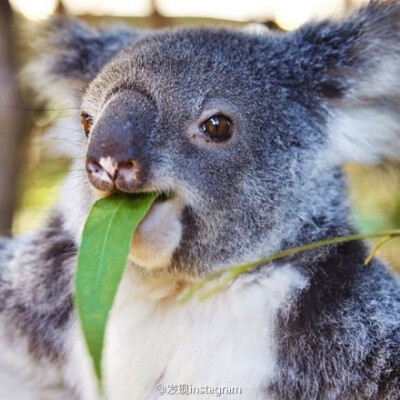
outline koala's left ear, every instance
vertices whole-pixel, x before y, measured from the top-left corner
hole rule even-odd
[[[65,97],[65,90],[70,91],[84,87],[93,79],[104,65],[120,50],[125,46],[133,42],[142,34],[127,27],[114,27],[103,30],[91,28],[82,23],[70,18],[56,17],[35,30],[36,34],[32,45],[36,59],[27,65],[22,74],[22,79],[42,97],[46,100],[51,100],[57,96],[57,91],[62,91]]]
[[[307,64],[312,66],[308,78],[314,87],[320,94],[322,102],[326,103],[329,117],[327,124],[329,146],[335,163],[350,161],[366,163],[376,163],[385,158],[400,160],[400,1],[373,1],[344,21],[334,22],[330,21],[303,27],[294,33],[305,44],[302,51],[304,57],[308,58]]]

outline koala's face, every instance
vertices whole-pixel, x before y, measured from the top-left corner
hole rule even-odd
[[[88,185],[102,192],[120,191],[133,193],[158,191],[162,193],[133,237],[130,257],[135,264],[144,268],[196,274],[228,264],[256,258],[286,246],[322,237],[347,224],[343,187],[338,167],[345,160],[375,162],[384,156],[397,158],[400,151],[398,96],[400,89],[399,4],[394,2],[383,5],[374,2],[343,22],[326,21],[319,24],[305,26],[289,34],[254,33],[224,29],[200,29],[168,30],[150,34],[126,30],[94,31],[69,22],[56,26],[59,45],[52,60],[41,72],[72,82],[81,81],[86,89],[82,102],[82,124],[87,137],[85,164]]]
[[[272,55],[271,66],[264,65],[261,72],[257,66],[261,44],[265,52],[276,52],[273,39],[268,47],[255,35],[217,30],[181,31],[147,37],[125,49],[103,69],[90,85],[83,100],[83,122],[88,138],[86,167],[91,185],[102,191],[120,190],[131,193],[158,191],[163,193],[137,232],[132,245],[131,257],[138,265],[155,268],[206,269],[249,257],[260,244],[266,242],[282,215],[280,207],[286,200],[292,184],[292,166],[298,162],[303,144],[317,139],[318,131],[307,136],[307,131],[315,130],[312,118],[298,100],[301,91],[288,90]]]

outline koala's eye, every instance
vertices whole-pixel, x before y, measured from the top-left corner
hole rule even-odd
[[[205,134],[211,138],[216,141],[221,141],[226,140],[230,138],[232,133],[232,122],[229,118],[222,115],[215,115],[208,119],[200,125],[200,130]]]
[[[86,136],[88,137],[90,133],[90,130],[93,124],[93,119],[89,114],[82,112],[81,115],[81,124]]]

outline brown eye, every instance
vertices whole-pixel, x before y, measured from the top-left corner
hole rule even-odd
[[[93,122],[93,118],[88,114],[83,112],[82,114],[81,112],[81,124],[86,136],[88,137],[90,133],[90,130],[92,126]]]
[[[231,137],[232,125],[232,121],[228,118],[222,115],[214,115],[203,123],[200,127],[201,131],[214,140],[219,141],[227,140]]]

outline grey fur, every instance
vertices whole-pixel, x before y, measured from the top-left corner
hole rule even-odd
[[[9,334],[20,334],[26,337],[28,341],[29,352],[36,358],[46,357],[54,361],[62,359],[62,339],[59,332],[63,331],[70,321],[72,305],[71,296],[71,287],[72,265],[70,261],[76,254],[76,245],[70,236],[63,231],[62,222],[59,217],[53,216],[45,228],[33,238],[12,250],[4,262],[10,267],[2,273],[1,310],[5,318],[6,326],[11,327],[14,332]],[[20,264],[19,259],[24,259],[24,265]],[[19,279],[15,278],[15,274],[19,274]],[[40,269],[36,270],[39,265]]]
[[[398,158],[400,151],[399,89],[400,85],[400,3],[390,2],[373,2],[344,21],[327,21],[307,25],[290,34],[260,34],[221,28],[177,29],[141,34],[134,32],[95,32],[74,22],[58,24],[50,42],[54,49],[47,63],[34,73],[40,78],[77,82],[86,89],[82,99],[82,109],[94,117],[94,125],[87,145],[81,135],[83,154],[113,148],[117,155],[126,149],[146,167],[141,181],[134,190],[159,190],[174,193],[186,206],[182,218],[184,229],[182,240],[168,268],[167,274],[198,276],[227,264],[236,263],[302,243],[352,232],[345,195],[345,180],[338,165],[349,158],[373,163],[385,157]],[[398,282],[377,259],[368,268],[362,265],[368,248],[362,243],[324,248],[291,260],[310,282],[307,288],[295,293],[279,314],[276,338],[279,344],[279,376],[266,390],[280,399],[398,399],[400,395],[400,292]],[[70,303],[70,281],[82,219],[96,197],[90,185],[82,185],[60,205],[59,227],[54,227],[54,219],[31,239],[17,239],[13,242],[0,242],[0,309],[3,321],[28,342],[29,353],[33,358],[47,359],[62,366],[63,342],[73,319]],[[234,129],[232,139],[225,143],[195,142],[187,127],[207,108],[215,108],[232,118]],[[360,110],[366,110],[371,115],[369,132],[359,129],[365,116]],[[65,206],[68,201],[80,212],[75,221]],[[107,110],[114,101],[119,111],[111,114]],[[352,121],[346,130],[338,121]],[[346,146],[358,148],[353,154]]]

